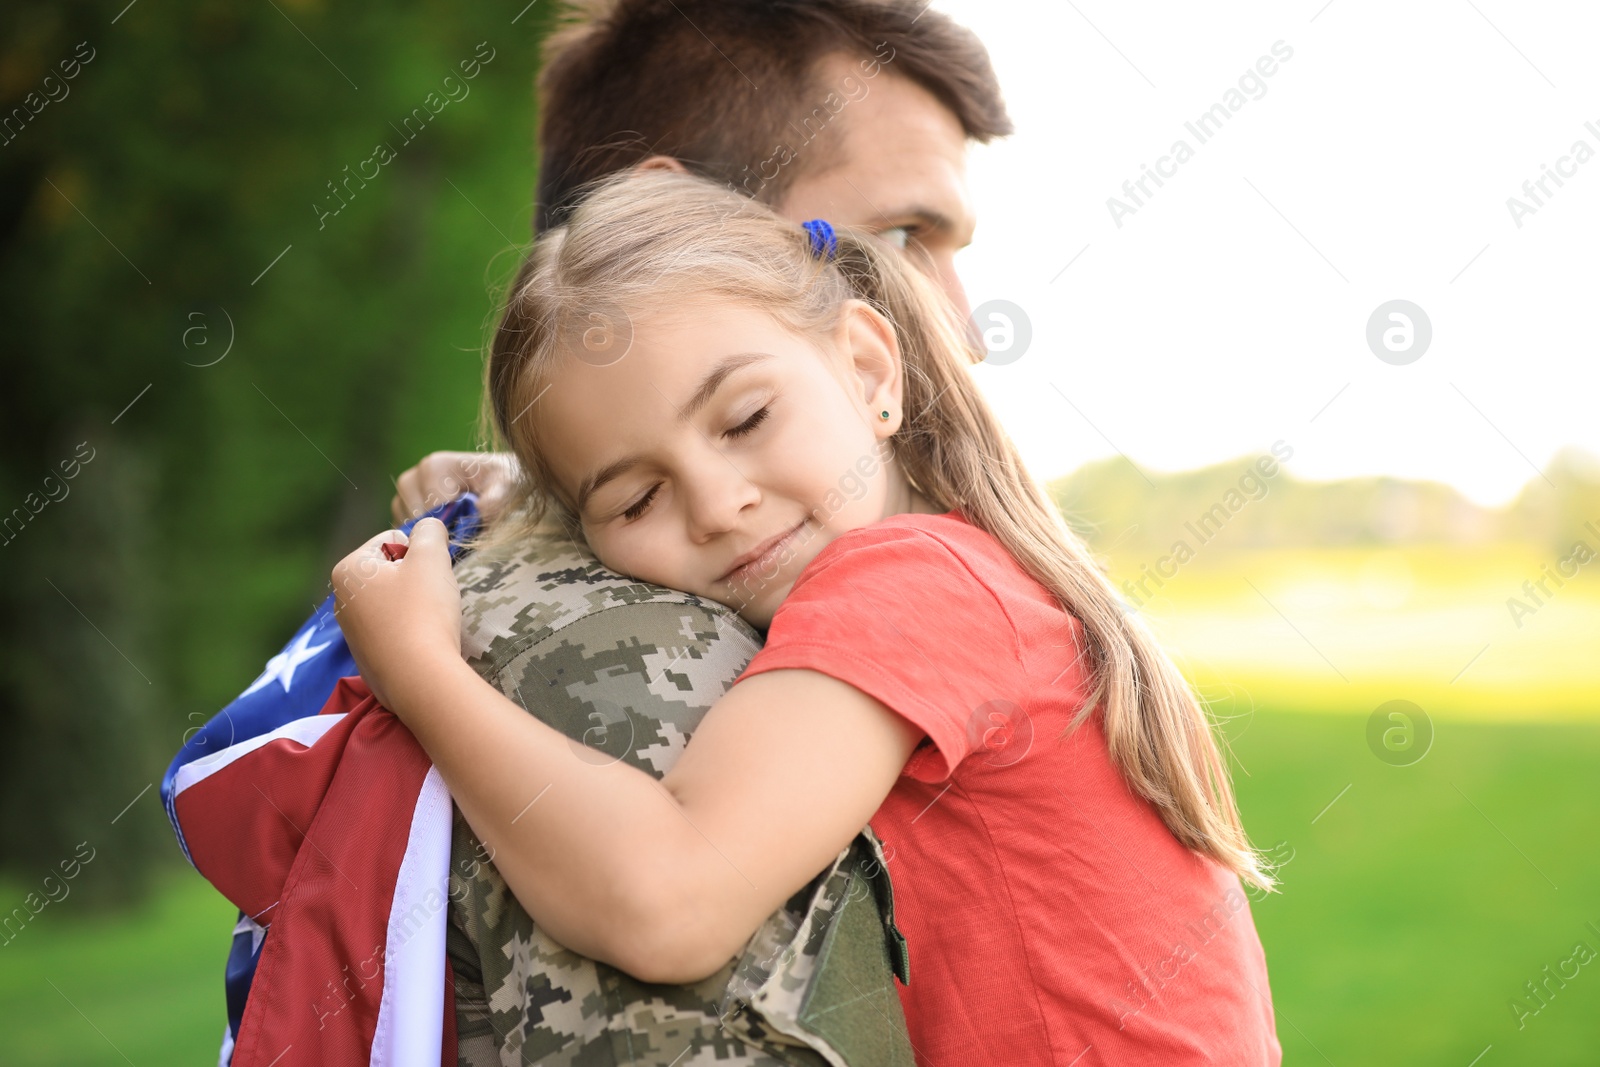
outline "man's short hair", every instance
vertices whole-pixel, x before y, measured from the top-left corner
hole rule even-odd
[[[675,158],[693,172],[724,183],[770,204],[779,201],[796,176],[819,162],[800,147],[827,118],[852,89],[824,84],[818,62],[834,53],[861,60],[859,83],[880,69],[894,70],[927,90],[957,117],[968,138],[984,143],[1013,130],[986,48],[971,32],[919,0],[574,0],[568,8],[577,17],[548,39],[540,78],[541,148],[535,232],[560,224],[590,183],[657,153]]]

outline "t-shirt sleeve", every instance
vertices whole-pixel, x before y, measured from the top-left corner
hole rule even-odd
[[[933,743],[914,752],[903,773],[920,781],[941,782],[973,751],[981,747],[997,701],[1026,707],[1028,686],[1016,630],[998,597],[974,570],[973,561],[926,531],[906,527],[868,528],[847,533],[825,548],[803,572],[773,618],[764,648],[752,660],[739,679],[775,669],[809,669],[831,676],[872,696],[925,732]]]

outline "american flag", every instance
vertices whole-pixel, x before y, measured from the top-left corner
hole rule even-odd
[[[437,772],[408,730],[369,695],[334,616],[334,597],[330,594],[249,687],[186,740],[162,780],[162,798],[180,846],[192,865],[240,909],[226,970],[227,1026],[218,1063],[227,1067],[286,1067],[299,1063],[411,1065],[455,1062],[454,1022],[444,945],[452,802]],[[450,528],[453,557],[480,522],[475,499],[469,494],[428,513]]]

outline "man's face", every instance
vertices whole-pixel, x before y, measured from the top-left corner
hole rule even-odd
[[[837,226],[867,228],[906,248],[908,256],[935,279],[964,319],[971,311],[954,266],[955,253],[971,242],[976,220],[966,184],[966,137],[958,118],[925,89],[893,69],[892,61],[871,78],[864,78],[857,59],[837,55],[819,64],[819,84],[850,100],[808,144],[792,144],[800,174],[774,209],[798,222],[820,217]]]

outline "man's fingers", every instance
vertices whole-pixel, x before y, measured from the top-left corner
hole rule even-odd
[[[450,501],[469,491],[478,494],[485,516],[493,512],[507,499],[521,471],[514,455],[507,453],[440,452],[430,453],[396,479],[397,492],[391,502],[391,514],[398,525]]]
[[[420,510],[425,511],[453,499],[469,488],[462,474],[463,462],[471,459],[473,454],[456,452],[434,452],[425,457],[416,467],[419,474],[419,488],[426,501]]]
[[[392,514],[397,524],[401,524],[427,508],[418,506],[422,499],[420,468],[415,466],[402,473],[396,481],[397,493],[391,505]]]
[[[468,491],[483,492],[479,482],[483,475],[485,459],[495,455],[465,452],[439,451],[426,456],[396,479],[397,494],[390,506],[397,525],[450,501]]]

